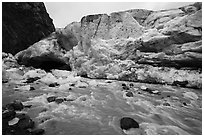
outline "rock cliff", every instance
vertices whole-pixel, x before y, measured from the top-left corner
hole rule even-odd
[[[2,5],[2,32],[3,36],[2,49],[5,52],[15,54],[18,52],[27,48],[31,45],[46,37],[55,30],[52,20],[49,16],[43,3],[39,2],[3,2]]]

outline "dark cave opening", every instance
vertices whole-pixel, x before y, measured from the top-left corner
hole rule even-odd
[[[24,65],[28,67],[31,66],[35,68],[39,68],[45,70],[47,72],[49,72],[53,69],[65,70],[70,71],[72,70],[69,64],[67,64],[62,60],[54,58],[50,58],[46,57],[47,58],[32,58],[28,61],[26,62],[28,63],[18,63],[23,65],[24,64],[26,64]]]
[[[50,72],[52,69],[56,69],[65,70],[71,71],[71,67],[68,65],[64,63],[55,61],[44,61],[40,62],[38,66],[35,68],[39,68],[45,70],[46,72]]]

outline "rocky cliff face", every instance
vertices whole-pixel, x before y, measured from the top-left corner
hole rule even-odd
[[[49,16],[43,3],[39,2],[3,2],[2,5],[2,32],[3,36],[2,49],[5,52],[15,54],[18,52],[27,48],[31,45],[38,41],[47,36],[55,30],[52,20]]]
[[[151,12],[152,11],[137,9],[139,10],[127,10],[129,11],[111,13],[110,15],[104,14],[92,15],[84,16],[81,20],[81,35],[80,44],[86,53],[89,47],[87,43],[88,40],[97,38],[108,39],[114,39],[127,38],[131,37],[136,38],[143,34],[144,32],[144,27],[142,26],[144,21]]]
[[[112,13],[110,15],[104,14],[92,15],[84,16],[81,20],[81,22],[74,22],[66,26],[64,29],[60,30],[60,34],[66,37],[65,43],[58,37],[56,37],[59,47],[63,47],[64,51],[60,50],[54,53],[63,53],[59,58],[66,57],[65,64],[69,64],[73,70],[77,71],[79,75],[86,76],[92,78],[99,78],[123,80],[165,84],[178,85],[185,87],[201,88],[202,78],[201,74],[202,64],[202,3],[195,3],[195,4],[175,9],[156,11],[151,11],[138,9]],[[30,53],[30,50],[26,50],[22,53],[15,56],[24,63],[25,59],[20,57],[29,55],[31,58],[34,53]],[[43,48],[42,46],[38,46],[38,50]],[[34,55],[40,57],[37,53]],[[55,54],[48,54],[53,56]],[[58,58],[60,56],[54,56]],[[33,45],[34,50],[35,45]]]

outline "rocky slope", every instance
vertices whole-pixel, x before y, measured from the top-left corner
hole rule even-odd
[[[2,43],[2,51],[13,54],[13,55],[20,51],[25,49],[36,42],[46,37],[55,30],[52,20],[49,16],[43,3],[39,2],[3,2],[2,5],[2,37],[3,42]]]
[[[124,80],[139,82],[156,83],[164,84],[179,85],[184,87],[201,88],[202,84],[201,80],[202,56],[202,8],[201,3],[195,3],[195,4],[175,9],[159,11],[137,10],[130,10],[122,12],[116,12],[109,15],[105,14],[83,16],[80,23],[74,22],[70,24],[58,32],[54,37],[58,41],[54,43],[44,42],[38,42],[26,50],[17,54],[16,57],[22,64],[29,65],[26,61],[31,62],[30,59],[34,60],[35,56],[44,62],[48,57],[50,61],[65,60],[61,58],[66,58],[67,61],[62,61],[76,71],[81,75],[91,78],[98,78]],[[52,49],[47,51],[43,47],[56,47],[53,45],[58,45],[57,51]],[[48,38],[42,41],[50,41],[50,38]],[[46,58],[41,55],[46,53]],[[34,52],[38,50],[43,52]]]

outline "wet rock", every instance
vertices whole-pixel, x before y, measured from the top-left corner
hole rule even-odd
[[[59,84],[55,82],[56,83],[53,83],[49,84],[49,87],[54,87],[59,86]]]
[[[168,103],[166,102],[162,104],[164,105],[162,106],[172,106]]]
[[[32,83],[38,80],[39,79],[41,78],[37,77],[31,78],[33,77],[29,78],[23,83]]]
[[[106,81],[106,83],[112,83],[112,81],[108,81],[110,80]]]
[[[2,83],[8,83],[8,79],[2,79]]]
[[[11,126],[17,124],[19,120],[19,118],[15,118],[13,119],[9,121],[8,120],[8,125]]]
[[[76,99],[70,99],[64,98],[64,101],[74,101]]]
[[[56,101],[55,102],[58,104],[62,103],[64,100],[63,98],[58,98],[54,100]]]
[[[139,128],[139,126],[138,122],[137,122],[133,119],[129,117],[123,117],[120,121],[120,125],[121,129],[123,129],[127,130],[131,128]]]
[[[121,88],[125,89],[123,90],[130,90],[130,88],[126,86]]]
[[[88,84],[87,83],[78,81],[76,85],[76,87],[80,88],[84,88],[88,87]]]
[[[133,97],[134,96],[132,92],[127,92],[126,95],[128,97]]]
[[[24,129],[33,128],[35,123],[34,124],[34,120],[33,122],[31,118],[30,120],[30,117],[26,114],[19,114],[15,116],[20,119],[18,123],[16,125],[17,128]]]
[[[4,110],[2,113],[2,119],[6,120],[8,123],[8,121],[13,119],[14,117],[15,119],[16,112],[13,110]]]
[[[31,108],[33,106],[31,105],[24,105],[24,108]]]
[[[146,90],[148,88],[145,86],[141,86],[140,89],[142,90]]]
[[[182,103],[184,104],[182,105],[187,106],[187,103],[185,102]]]
[[[55,101],[57,97],[55,96],[50,96],[52,97],[48,97],[47,100],[49,103],[52,102],[54,102]]]
[[[125,90],[129,90],[130,88],[124,83],[122,83],[122,88]]]
[[[161,92],[157,90],[155,90],[151,91],[152,94],[156,94],[160,95],[161,93]]]
[[[36,89],[34,87],[30,87],[30,91],[32,91]]]
[[[75,84],[73,83],[71,84],[69,85],[71,86],[75,86]]]
[[[36,130],[32,130],[31,133],[33,135],[41,135],[45,133],[45,130],[43,129],[34,129]]]
[[[55,77],[60,78],[66,78],[73,74],[71,71],[64,70],[54,69],[50,71],[52,72],[52,73]]]
[[[144,91],[148,92],[150,94],[161,95],[161,92],[160,91],[151,89],[144,86],[141,86],[141,89]]]
[[[27,70],[29,71],[24,74],[24,78],[30,79],[32,82],[32,80],[36,80],[38,77],[41,78],[46,75],[46,72],[43,70],[39,69],[36,69],[32,70]],[[34,78],[32,79],[29,78]]]
[[[22,110],[24,107],[21,101],[17,100],[15,100],[15,101],[6,105],[6,108],[10,110]]]
[[[43,82],[44,83],[50,85],[48,84],[56,83],[57,82],[57,78],[53,75],[51,74],[53,73],[47,73],[46,76],[42,77],[39,81]]]
[[[134,84],[132,83],[129,84],[130,87],[134,87]]]

